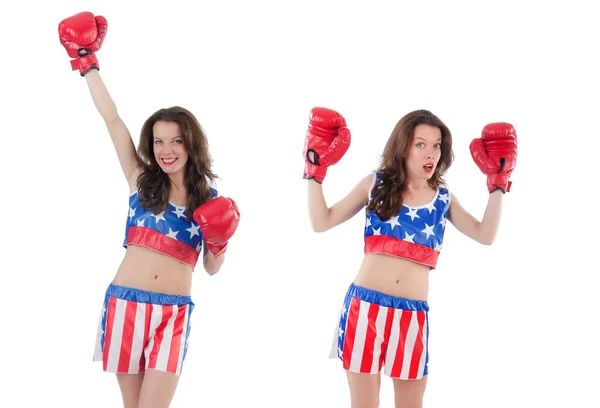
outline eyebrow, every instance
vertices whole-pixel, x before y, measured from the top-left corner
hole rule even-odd
[[[428,141],[426,139],[419,137],[415,137],[415,139],[419,139],[424,141]],[[442,138],[440,138],[435,141],[438,142],[442,140]]]
[[[184,137],[182,136],[176,136],[172,138],[173,140],[177,139],[181,139]],[[157,140],[162,140],[162,138],[155,136],[154,135],[154,139]]]

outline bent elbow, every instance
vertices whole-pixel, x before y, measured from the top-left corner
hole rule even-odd
[[[312,225],[313,232],[320,233],[327,231],[329,228],[327,225],[323,224],[321,224],[311,223],[311,227]]]
[[[211,266],[205,266],[205,268],[204,268],[208,275],[212,276],[219,272],[220,268],[221,267]]]
[[[120,125],[121,122],[122,124],[122,120],[116,110],[113,111],[105,112],[102,113],[102,115],[103,119],[107,128],[110,129]]]
[[[483,237],[479,242],[483,245],[487,246],[491,246],[494,242],[495,241],[495,237]]]
[[[221,258],[216,260],[214,258],[209,260],[208,256],[204,258],[204,269],[207,273],[208,275],[212,276],[219,272],[224,261],[225,260],[221,257],[225,257],[223,253],[220,257]],[[211,256],[213,255],[208,255]]]

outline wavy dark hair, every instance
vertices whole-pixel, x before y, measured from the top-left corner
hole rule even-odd
[[[376,213],[380,219],[386,220],[401,210],[403,203],[403,195],[406,190],[406,159],[413,140],[415,128],[422,123],[439,128],[442,134],[441,151],[441,156],[434,172],[428,183],[432,188],[436,188],[445,183],[443,176],[450,167],[454,159],[452,148],[452,136],[448,127],[435,115],[427,110],[417,110],[407,114],[398,121],[387,142],[381,158],[381,163],[377,170],[379,174],[379,180],[373,187],[371,191],[371,201],[367,207],[367,209]]]
[[[185,180],[188,196],[186,207],[187,212],[190,217],[194,210],[211,199],[210,184],[219,177],[211,171],[212,159],[209,152],[207,137],[195,116],[183,107],[175,106],[158,110],[147,119],[142,127],[138,149],[138,165],[142,168],[137,180],[140,203],[144,208],[152,209],[155,214],[166,211],[168,207],[171,185],[168,175],[160,168],[156,160],[153,149],[154,138],[153,131],[154,124],[159,121],[178,123],[188,156],[185,168]]]

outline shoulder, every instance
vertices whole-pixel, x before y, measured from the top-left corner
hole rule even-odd
[[[207,178],[208,183],[209,187],[210,195],[211,193],[211,198],[215,198],[219,196],[217,182],[216,184],[216,180],[211,180]]]
[[[131,191],[129,195],[129,201],[132,202],[138,200],[139,200],[139,192],[136,188],[135,190]]]
[[[363,177],[357,184],[357,187],[369,193],[369,195],[371,190],[372,190],[379,178],[378,174],[374,171],[372,171],[372,172]]]
[[[442,196],[446,196],[450,199],[452,197],[452,193],[447,183],[444,183],[438,187],[439,193]]]

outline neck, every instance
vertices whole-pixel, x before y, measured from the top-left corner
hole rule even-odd
[[[171,190],[174,195],[178,197],[185,196],[186,192],[186,187],[184,183],[183,176],[181,173],[179,173],[168,177],[170,181]]]
[[[174,188],[181,189],[185,186],[184,179],[184,175],[183,171],[176,172],[178,173],[168,175],[170,182],[171,186]]]
[[[407,189],[413,191],[421,191],[431,189],[431,187],[428,183],[427,180],[409,180],[405,183],[407,184]]]

